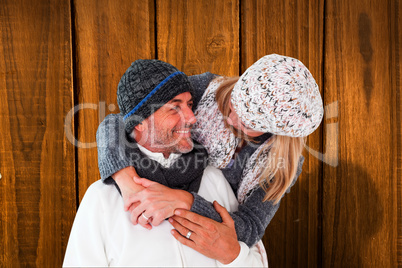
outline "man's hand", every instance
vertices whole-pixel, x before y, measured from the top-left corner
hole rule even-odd
[[[202,254],[206,256],[217,260],[224,264],[228,264],[236,259],[240,252],[240,245],[237,238],[234,222],[230,215],[225,208],[218,204],[215,200],[213,205],[222,218],[222,224],[213,220],[185,210],[179,209],[175,211],[175,215],[168,220],[176,230],[172,230],[173,236],[181,243],[192,248]],[[191,231],[191,235],[187,238],[189,231]]]
[[[174,215],[174,211],[179,208],[184,209],[190,209],[193,202],[193,195],[190,193],[183,190],[172,189],[161,184],[142,178],[135,177],[134,181],[145,188],[145,189],[135,194],[135,196],[131,197],[130,200],[138,205],[131,211],[131,220],[134,224],[138,223],[142,226],[147,228],[150,222],[153,226],[157,226],[166,219]]]

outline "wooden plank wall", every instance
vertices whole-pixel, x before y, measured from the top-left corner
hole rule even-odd
[[[0,186],[0,253],[0,267],[60,267],[64,254],[76,207],[74,146],[69,142],[64,133],[64,122],[65,116],[73,106],[73,92],[71,26],[71,13],[69,1],[25,1],[1,1],[0,8],[1,36],[0,49],[0,89],[1,93],[0,116],[0,171],[1,175]]]
[[[116,97],[117,85],[122,75],[134,60],[140,58],[155,58],[155,42],[154,25],[155,21],[154,6],[154,1],[149,0],[145,1],[141,0],[130,1],[122,0],[77,0],[73,2],[75,22],[75,44],[74,48],[76,52],[75,62],[76,66],[75,73],[77,78],[76,93],[78,104],[85,104],[88,108],[80,110],[77,114],[78,119],[77,138],[81,145],[77,149],[79,200],[81,200],[86,190],[91,183],[99,179],[99,174],[97,161],[96,136],[97,127],[106,115],[113,112],[118,112]]]
[[[323,263],[325,267],[338,267],[351,264],[361,267],[391,267],[395,265],[402,265],[400,252],[401,234],[400,230],[401,218],[401,128],[400,61],[399,57],[400,45],[400,14],[401,9],[399,1],[340,1],[335,0],[326,2],[325,56],[324,89],[325,103],[338,102],[339,144],[339,164],[336,168],[324,164],[323,189]]]
[[[77,206],[88,186],[99,178],[95,140],[97,126],[107,113],[117,112],[116,93],[118,81],[131,62],[139,58],[156,58],[169,62],[188,74],[198,74],[206,71],[229,76],[238,75],[263,55],[277,53],[299,58],[308,67],[319,84],[326,108],[322,126],[308,138],[302,176],[282,202],[279,210],[267,229],[264,239],[271,267],[402,267],[402,111],[400,54],[402,21],[399,0],[325,0],[284,0],[86,0],[54,1],[0,0],[0,146],[0,231],[0,267],[36,266],[41,267],[60,267]]]
[[[208,71],[218,74],[230,76],[239,75],[239,0],[229,0],[215,1],[211,0],[203,1],[190,1],[158,0],[156,9],[157,27],[157,54],[159,59],[171,63],[189,75],[202,73]]]
[[[250,65],[264,55],[274,53],[291,56],[300,59],[309,69],[316,80],[322,91],[322,78],[323,28],[324,6],[322,1],[274,1],[255,0],[251,1],[242,1],[242,27],[242,71],[246,70]],[[268,254],[269,262],[272,267],[315,267],[320,261],[321,229],[320,214],[320,203],[321,197],[320,184],[322,177],[322,169],[321,162],[310,154],[304,153],[305,159],[302,175],[291,191],[281,202],[281,207],[268,227],[264,239]],[[321,127],[308,138],[307,146],[312,149],[322,152],[322,131]]]

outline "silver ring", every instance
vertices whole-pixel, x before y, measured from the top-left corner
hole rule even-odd
[[[150,219],[144,215],[144,213],[142,213],[142,217],[148,221]]]
[[[188,232],[186,236],[187,239],[190,239],[190,237],[192,233],[193,232],[189,231]]]

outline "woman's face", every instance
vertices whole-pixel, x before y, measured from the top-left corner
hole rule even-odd
[[[245,125],[239,118],[232,105],[231,100],[229,103],[230,109],[230,113],[228,118],[227,119],[227,123],[232,126],[238,130],[242,131],[242,132],[250,137],[256,137],[260,136],[266,132],[261,132],[253,130],[245,126]]]

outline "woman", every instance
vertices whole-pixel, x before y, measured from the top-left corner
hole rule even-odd
[[[221,169],[237,196],[240,205],[238,211],[230,214],[235,222],[238,239],[251,246],[261,239],[267,226],[278,208],[280,199],[293,184],[301,172],[301,167],[304,159],[301,154],[304,146],[304,138],[318,128],[323,116],[323,104],[316,82],[309,71],[299,60],[288,57],[273,54],[263,57],[246,70],[240,78],[232,78],[218,77],[209,73],[190,77],[195,91],[194,98],[196,121],[194,128],[193,138],[207,149],[209,156],[209,164]],[[141,187],[132,181],[134,170],[128,167],[128,160],[119,158],[119,150],[125,150],[121,148],[98,148],[99,156],[99,163],[102,179],[109,179],[110,175],[116,172],[114,178],[122,191],[126,209],[145,196],[145,192],[140,192],[132,197],[125,197],[130,191],[137,192]],[[194,192],[194,201],[191,207],[191,211],[218,221],[222,220],[212,205]],[[138,216],[146,214],[146,218],[153,218],[155,211],[151,208],[133,209],[132,223],[138,223],[149,228],[148,220]],[[122,120],[118,115],[109,115],[99,128],[106,128],[112,132],[124,133],[114,119]],[[108,144],[106,136],[97,135],[97,144]],[[108,173],[101,170],[104,165],[108,165]],[[161,218],[173,216],[171,212]],[[152,222],[155,226],[159,223]],[[142,180],[136,180],[139,184]]]

